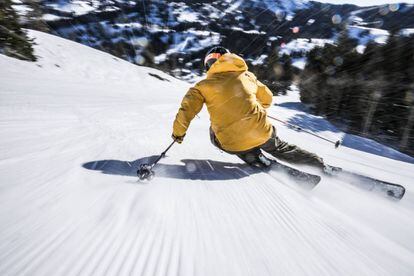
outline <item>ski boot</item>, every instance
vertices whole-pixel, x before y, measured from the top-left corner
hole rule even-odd
[[[254,161],[248,163],[251,167],[260,169],[265,170],[269,169],[273,163],[272,160],[269,159],[262,154],[257,155],[257,156]]]
[[[324,165],[324,166],[322,170],[324,174],[328,175],[329,176],[337,176],[341,171],[342,173],[342,168],[332,166],[325,164]]]

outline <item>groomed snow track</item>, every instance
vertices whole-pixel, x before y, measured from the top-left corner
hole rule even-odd
[[[137,183],[135,173],[137,164],[160,152],[169,144],[172,120],[188,85],[153,69],[135,66],[106,54],[57,37],[31,31],[31,35],[36,38],[38,62],[30,63],[19,61],[0,55],[0,275],[331,275],[414,275],[414,198],[411,185],[414,179],[414,168],[412,159],[366,139],[346,136],[353,146],[370,148],[393,159],[344,147],[338,150],[308,135],[277,125],[279,135],[283,138],[322,155],[331,164],[405,185],[408,191],[402,201],[395,202],[359,189],[339,180],[325,179],[311,192],[299,190],[291,180],[262,173],[253,174],[235,157],[219,152],[208,143],[208,116],[205,110],[193,122],[184,143],[173,147],[156,171],[156,176],[151,183]],[[299,123],[309,127],[330,125],[321,119],[298,110],[297,92],[293,91],[287,96],[274,99],[281,105],[272,107],[270,112],[284,119],[300,119]],[[346,135],[327,127],[318,133],[331,137]]]

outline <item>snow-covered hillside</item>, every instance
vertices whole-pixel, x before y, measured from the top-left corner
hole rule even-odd
[[[138,183],[135,176],[136,166],[164,149],[170,142],[172,120],[188,85],[154,69],[138,67],[99,51],[59,38],[37,32],[29,32],[36,40],[37,63],[22,62],[0,55],[0,120],[2,133],[0,140],[0,275],[408,275],[414,271],[414,198],[412,182],[414,178],[413,159],[368,140],[338,132],[323,119],[304,112],[294,90],[287,96],[275,98],[277,105],[270,109],[269,113],[331,138],[343,137],[347,146],[371,151],[376,155],[345,147],[337,150],[311,136],[277,125],[280,137],[322,155],[329,163],[385,180],[398,182],[408,187],[403,201],[395,202],[355,188],[342,181],[326,178],[312,191],[303,191],[288,179],[263,173],[248,174],[249,169],[235,157],[220,152],[210,145],[208,135],[209,120],[205,110],[194,120],[183,144],[174,146],[157,169],[157,176],[149,183]]]

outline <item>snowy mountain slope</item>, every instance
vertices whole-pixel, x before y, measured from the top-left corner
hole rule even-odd
[[[299,190],[289,179],[273,177],[263,173],[248,175],[249,169],[233,156],[222,153],[211,146],[208,137],[208,117],[205,110],[192,123],[184,144],[175,146],[157,169],[157,177],[150,183],[137,183],[134,174],[138,163],[162,151],[170,141],[171,124],[180,101],[188,85],[153,69],[134,66],[109,55],[63,39],[36,32],[30,32],[36,39],[36,53],[41,57],[36,65],[0,56],[0,121],[2,132],[0,143],[0,275],[410,275],[414,269],[414,196],[412,190],[414,175],[413,164],[387,158],[344,147],[337,150],[311,136],[277,125],[281,137],[320,154],[332,164],[388,180],[397,181],[407,186],[407,194],[401,202],[393,202],[359,190],[338,180],[324,179],[316,189],[310,192]],[[278,104],[268,112],[288,120],[304,119],[300,122],[309,128],[318,126],[320,134],[333,138],[344,135],[327,126],[325,121],[297,109],[298,103],[294,92],[287,97],[274,98]],[[408,158],[394,152],[394,159]],[[385,156],[387,148],[376,144]],[[367,146],[375,144],[367,140]]]

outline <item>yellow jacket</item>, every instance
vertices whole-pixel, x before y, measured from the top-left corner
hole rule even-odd
[[[272,94],[269,88],[256,79],[255,75],[249,71],[245,61],[240,57],[234,54],[225,54],[218,59],[211,67],[207,74],[207,78],[199,82],[187,92],[182,101],[181,106],[176,116],[173,127],[173,135],[177,137],[184,136],[189,126],[191,121],[200,111],[205,102],[210,116],[211,126],[220,144],[224,150],[235,152],[245,151],[263,144],[269,139],[272,133],[272,126],[267,117],[265,109],[271,105],[272,99]]]

